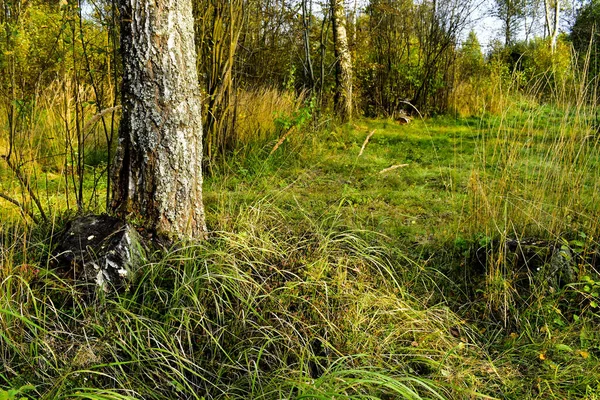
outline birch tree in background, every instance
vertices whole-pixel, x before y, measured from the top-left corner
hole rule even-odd
[[[334,103],[336,112],[342,121],[346,121],[352,119],[352,62],[348,42],[346,27],[346,20],[343,0],[331,0],[333,29],[334,37],[334,51],[336,59],[336,88],[334,96]]]
[[[544,0],[544,4],[546,25],[546,30],[548,34],[551,39],[551,48],[553,52],[555,52],[558,35],[558,31],[560,18],[561,9],[560,0]]]
[[[504,38],[504,45],[507,46],[513,44],[515,38],[525,11],[525,0],[495,0],[496,6],[496,16],[502,21]]]

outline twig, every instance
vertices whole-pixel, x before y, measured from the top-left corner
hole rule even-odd
[[[32,200],[36,205],[44,222],[48,222],[49,221],[39,200],[29,182],[29,180],[24,177],[18,167],[12,163],[10,159],[6,156],[1,156],[5,161],[9,167],[17,177],[21,184],[27,191]]]
[[[16,206],[20,209],[22,213],[27,215],[35,222],[33,223],[39,224],[39,220],[31,211],[26,209],[22,203],[11,197],[2,193],[0,193],[0,198],[1,198],[11,203]]]
[[[384,169],[379,172],[381,174],[394,170],[398,168],[401,168],[406,167],[410,164],[398,164]]]
[[[376,130],[374,130],[370,132],[364,141],[361,148],[359,153],[358,156],[359,157],[362,155],[371,137],[374,135],[375,131]]]
[[[269,156],[273,154],[280,146],[294,129],[294,126],[292,126],[279,140],[273,148],[269,154]]]
[[[105,115],[121,108],[121,104],[116,106],[112,107],[102,110],[97,114],[96,114],[89,119],[84,126],[83,131],[85,134],[92,126],[94,124],[101,118]]]

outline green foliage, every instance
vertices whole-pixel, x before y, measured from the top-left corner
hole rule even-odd
[[[574,300],[574,314],[573,316],[576,321],[587,314],[590,318],[591,316],[594,321],[600,317],[600,277],[593,277],[589,275],[585,275],[581,278],[580,282],[572,285],[573,289],[577,295]]]
[[[518,43],[511,47],[509,65],[513,69],[522,73],[521,83],[520,85],[523,90],[534,86],[537,95],[543,95],[548,97],[557,95],[555,89],[562,89],[560,86],[572,87],[572,80],[573,76],[570,44],[565,42],[562,36],[557,43],[556,51],[552,51],[549,40],[536,39],[527,43]]]
[[[293,127],[299,129],[305,128],[308,122],[309,122],[313,119],[316,106],[316,98],[313,96],[305,101],[304,105],[298,109],[293,111],[291,115],[285,115],[279,114],[275,119],[275,123],[283,133],[284,132],[289,130]]]
[[[552,51],[549,39],[543,39],[537,38],[527,42],[518,42],[506,48],[500,48],[498,57],[505,63],[510,71],[514,71],[519,78],[517,84],[519,89],[529,91],[533,89],[533,93],[538,96],[547,96],[562,85],[572,86],[572,70],[573,64],[571,58],[570,45],[564,41],[564,36],[557,43],[556,51]]]
[[[457,65],[457,72],[455,78],[455,85],[451,99],[451,109],[461,116],[480,115],[484,110],[489,111],[493,111],[489,104],[487,93],[492,85],[491,72],[495,69],[493,60],[486,64],[479,42],[474,31],[471,31],[458,52]]]
[[[0,14],[0,23],[6,32],[11,32],[0,41],[0,124],[3,133],[0,137],[0,149],[3,157],[0,169],[12,175],[12,179],[4,179],[0,191],[9,201],[35,220],[39,216],[46,220],[56,200],[47,195],[45,201],[40,200],[40,190],[59,185],[57,177],[63,177],[63,190],[68,193],[67,204],[76,206],[80,211],[87,206],[95,207],[107,200],[100,199],[96,190],[89,199],[83,196],[88,171],[95,175],[96,183],[109,171],[116,127],[114,102],[116,95],[118,66],[114,56],[115,32],[96,16],[82,17],[80,9],[74,4],[14,1],[7,3]],[[52,175],[42,184],[31,185],[30,177],[42,171]],[[104,164],[104,168],[88,169],[87,160],[97,165]],[[108,115],[100,113],[107,108],[114,111]],[[85,156],[88,150],[96,155],[92,157]],[[111,18],[108,11],[103,17]]]
[[[588,73],[589,79],[594,79],[600,72],[600,2],[594,0],[586,3],[576,15],[576,18],[571,31],[570,38],[576,51],[578,52],[580,65],[585,66],[589,69]]]
[[[464,29],[464,19],[450,10],[455,3],[444,4],[435,12],[429,3],[420,3],[403,0],[372,0],[366,10],[367,15],[360,21],[362,30],[367,33],[357,40],[356,59],[354,63],[355,73],[364,112],[368,116],[384,115],[391,118],[403,109],[413,113],[415,106],[423,115],[446,111],[448,107],[449,87],[448,82],[452,80],[451,72],[454,66],[455,54],[455,33]],[[422,25],[428,25],[430,20],[432,24],[431,29],[422,29]]]
[[[29,398],[25,396],[26,392],[30,391],[35,389],[35,387],[31,385],[24,385],[17,389],[0,390],[0,400],[26,400]]]
[[[479,77],[484,73],[484,66],[485,62],[479,41],[474,31],[471,31],[466,39],[463,43],[460,49],[459,54],[460,59],[459,64],[459,79],[467,79]]]
[[[529,102],[550,102],[554,104],[560,104],[575,96],[590,97],[580,91],[581,76],[581,69],[572,57],[570,46],[565,36],[559,36],[556,49],[552,50],[549,39],[536,38],[532,40],[516,42],[507,47],[498,41],[492,42],[491,50],[485,61],[482,60],[476,37],[472,33],[465,42],[458,57],[459,72],[457,73],[455,87],[451,100],[453,110],[462,116],[477,115],[487,112],[499,114],[508,107],[510,102],[523,100]]]

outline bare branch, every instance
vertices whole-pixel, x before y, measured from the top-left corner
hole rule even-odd
[[[29,210],[22,204],[17,200],[5,194],[0,192],[0,198],[5,200],[14,205],[18,207],[23,215],[27,215],[37,224],[39,223],[39,219]]]
[[[83,131],[85,133],[101,118],[105,115],[121,108],[121,104],[116,106],[112,107],[102,110],[97,114],[93,116],[88,120],[84,126]]]
[[[48,222],[49,221],[39,200],[37,196],[34,192],[30,184],[28,178],[24,177],[19,168],[19,167],[15,166],[7,156],[1,156],[5,161],[10,169],[11,169],[18,179],[23,187],[27,190],[32,200],[36,205],[44,222]]]

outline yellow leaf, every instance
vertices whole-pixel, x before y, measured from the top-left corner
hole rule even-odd
[[[584,359],[587,359],[589,356],[589,352],[584,350],[578,350],[577,353],[579,355]]]
[[[546,356],[545,353],[540,353],[539,355],[539,359],[543,361],[546,360]]]

